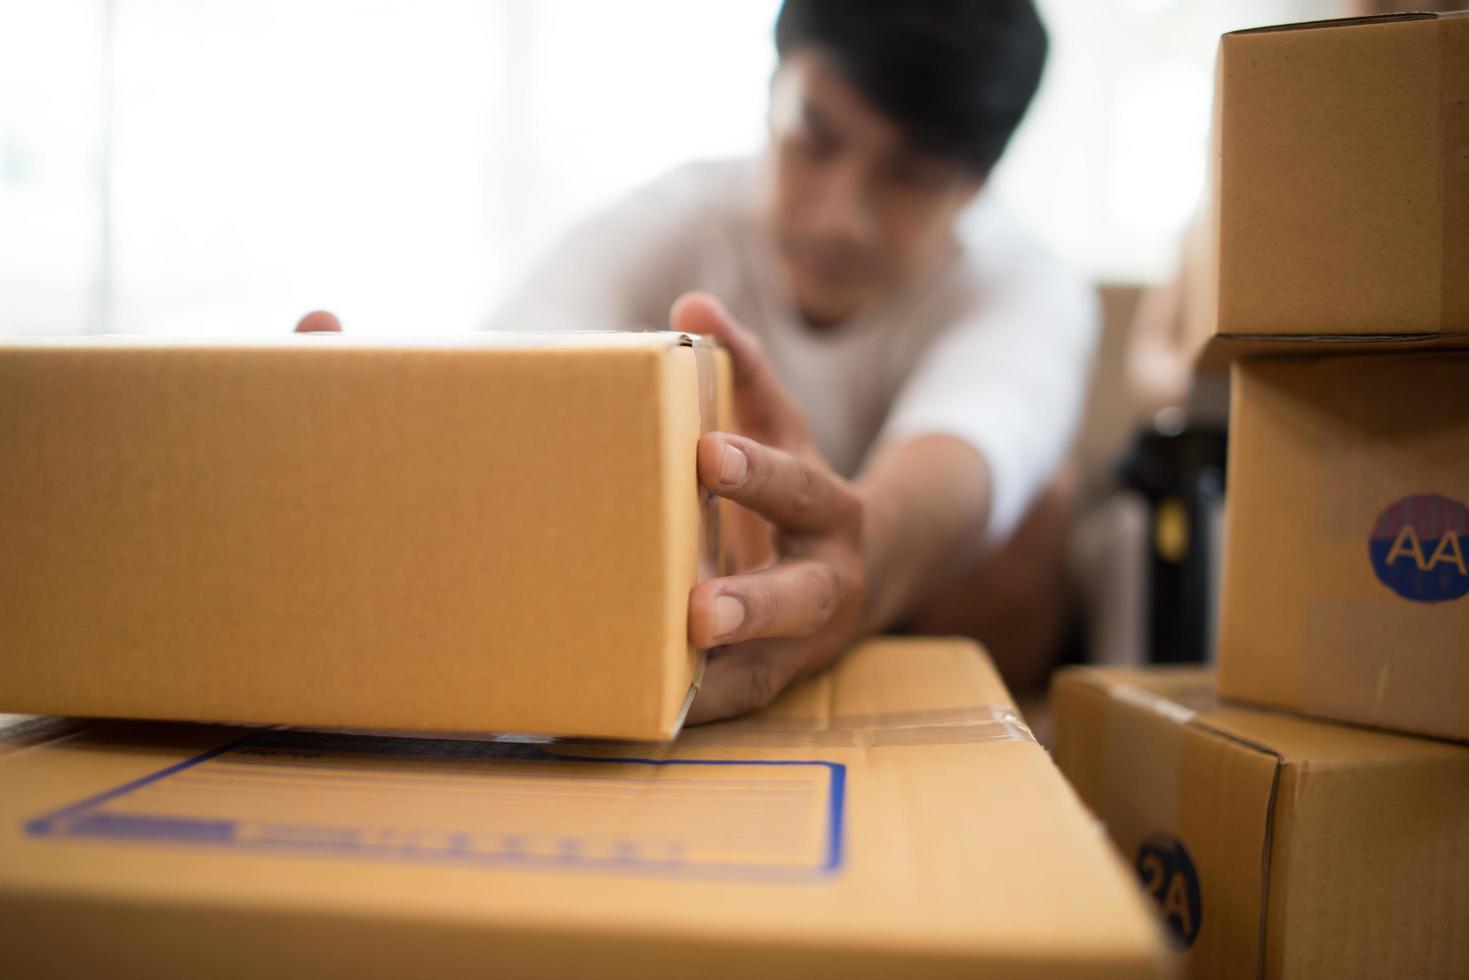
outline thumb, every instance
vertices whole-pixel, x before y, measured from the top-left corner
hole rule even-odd
[[[329,312],[321,311],[314,311],[301,318],[295,328],[295,332],[300,333],[327,332],[342,332],[341,324],[336,316]]]

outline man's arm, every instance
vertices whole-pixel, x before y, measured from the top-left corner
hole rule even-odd
[[[976,556],[988,518],[990,494],[990,472],[982,455],[969,443],[954,436],[933,433],[881,446],[856,483],[864,504],[864,554],[868,592],[862,619],[863,632],[879,632],[902,620],[947,575],[959,571]]]

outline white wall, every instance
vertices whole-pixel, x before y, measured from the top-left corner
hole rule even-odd
[[[455,331],[477,326],[498,296],[571,219],[685,159],[754,152],[761,142],[775,0],[38,0],[0,0],[0,333],[127,331],[254,333],[286,330],[306,309],[332,308],[359,331]],[[1053,59],[1038,102],[996,178],[1003,192],[1062,253],[1100,278],[1152,280],[1168,273],[1176,236],[1201,188],[1214,43],[1223,29],[1333,14],[1336,0],[1040,0],[1053,35]]]

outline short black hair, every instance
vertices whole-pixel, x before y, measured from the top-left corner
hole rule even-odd
[[[785,0],[775,23],[775,44],[782,59],[800,49],[817,49],[830,56],[848,81],[875,107],[906,131],[917,150],[961,161],[978,172],[987,173],[999,159],[1038,89],[1048,47],[1047,33],[1031,0]]]

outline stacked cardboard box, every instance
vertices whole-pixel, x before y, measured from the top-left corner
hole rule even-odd
[[[1215,138],[1212,327],[1220,349],[1244,355],[1234,367],[1219,683],[1223,695],[1333,719],[1469,740],[1469,482],[1469,110],[1469,15],[1416,14],[1251,31],[1225,36],[1219,53]],[[1282,348],[1301,357],[1270,358]]]
[[[1302,711],[1316,716],[1441,737],[1469,739],[1469,461],[1469,355],[1387,355],[1242,362],[1234,373],[1226,544],[1219,654],[1219,689],[1228,697]]]
[[[1057,762],[1133,868],[1170,931],[1181,973],[1194,978],[1463,978],[1469,972],[1469,747],[1218,702],[1212,671],[1197,667],[1073,668],[1058,675],[1052,689]]]
[[[1466,14],[1406,14],[1273,27],[1225,35],[1217,57],[1209,200],[1190,272],[1189,333],[1208,364],[1248,352],[1319,353],[1324,349],[1404,350],[1469,344],[1469,87],[1469,18]]]
[[[1203,364],[1233,363],[1225,551],[1217,671],[1071,671],[1053,685],[1058,760],[1155,898],[1190,977],[1469,976],[1469,748],[1454,741],[1469,739],[1469,115],[1469,16],[1416,14],[1268,28],[1225,36],[1218,58],[1209,259],[1194,283],[1193,318],[1208,338]]]
[[[252,343],[111,338],[6,343],[0,355],[0,711],[116,717],[660,739],[676,731],[702,661],[687,641],[687,594],[718,557],[715,510],[695,478],[695,446],[701,432],[718,426],[723,354],[704,340],[676,333],[556,335],[488,334],[404,343],[319,334]]]
[[[988,659],[964,640],[870,642],[754,717],[690,730],[669,746],[561,742],[545,745],[112,722],[22,721],[0,737],[0,944],[6,973],[17,977],[499,977],[1071,977],[1119,980],[1161,977],[1161,943],[1142,898],[1045,752],[1029,735]]]

